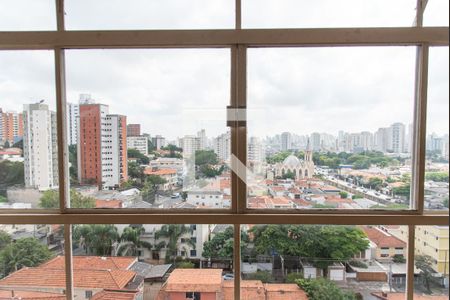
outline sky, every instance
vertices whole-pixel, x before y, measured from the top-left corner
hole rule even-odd
[[[413,106],[415,47],[348,47],[344,48],[248,49],[248,79],[249,135],[264,136],[288,131],[298,134],[321,132],[336,134],[340,130],[351,132],[374,131],[398,121],[407,124],[412,121]],[[129,123],[141,123],[145,132],[152,135],[161,134],[171,139],[205,128],[208,136],[213,137],[226,131],[225,108],[230,102],[230,53],[228,49],[154,49],[150,50],[66,50],[67,98],[68,102],[77,102],[80,94],[90,94],[97,102],[110,105],[110,113],[126,115]],[[68,30],[159,29],[225,29],[234,27],[234,0],[171,0],[159,1],[137,0],[128,1],[110,0],[66,0],[66,26]],[[349,0],[343,1],[327,0],[315,1],[283,0],[243,0],[243,28],[251,28],[411,26],[415,13],[415,0]],[[21,111],[23,104],[45,99],[54,110],[54,60],[52,51],[0,51],[0,108]],[[0,0],[0,30],[55,30],[54,0]],[[448,106],[449,92],[448,47],[431,49],[430,60],[428,130],[440,134],[448,133]],[[448,0],[430,0],[423,24],[431,26],[448,26]]]

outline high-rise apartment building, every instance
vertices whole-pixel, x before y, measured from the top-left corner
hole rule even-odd
[[[148,138],[144,136],[127,136],[127,148],[130,149],[134,149],[138,151],[142,154],[144,155],[148,155]]]
[[[206,133],[205,129],[201,129],[201,130],[197,132],[197,136],[199,139],[199,148],[200,150],[204,150],[207,149],[208,146]]]
[[[214,151],[217,155],[220,161],[229,161],[231,154],[231,134],[232,133],[228,132],[218,136],[218,137],[214,139]]]
[[[320,133],[315,132],[317,133],[311,133],[311,138],[312,150],[316,152],[321,150],[322,146],[321,145],[321,137]]]
[[[78,143],[78,176],[81,184],[93,184],[97,185],[102,189],[112,189],[117,188],[128,179],[127,166],[127,140],[126,117],[119,115],[110,115],[108,106],[100,104],[96,104],[91,101],[80,103],[80,113],[78,131],[79,140]]]
[[[34,104],[24,105],[24,110],[23,114],[24,122],[24,170],[25,184],[27,187],[34,188],[41,190],[45,190],[58,188],[59,184],[58,178],[57,139],[56,113],[49,110],[48,105],[40,103]]]
[[[388,128],[379,128],[375,134],[374,137],[374,150],[384,152],[386,152],[388,148],[389,135],[389,131]]]
[[[405,125],[401,123],[394,123],[389,127],[388,146],[388,151],[395,153],[401,153],[405,152]]]
[[[79,104],[69,103],[67,105],[67,127],[68,133],[67,137],[69,146],[70,145],[76,145],[78,140],[78,133],[79,111]]]
[[[152,143],[154,147],[158,150],[159,150],[166,145],[166,141],[164,137],[160,135],[156,135],[155,137],[152,137]]]
[[[183,150],[183,154],[185,158],[190,158],[194,156],[196,151],[201,150],[200,145],[200,138],[196,136],[192,135],[186,135],[181,139],[180,144],[180,145]]]
[[[19,141],[23,138],[23,116],[21,113],[13,112],[3,112],[0,107],[0,146],[7,142],[11,145]]]
[[[128,137],[132,137],[141,136],[141,125],[139,124],[128,124],[127,127],[127,135]]]
[[[281,134],[281,149],[282,151],[286,151],[292,149],[292,137],[291,133],[287,132],[285,132]]]

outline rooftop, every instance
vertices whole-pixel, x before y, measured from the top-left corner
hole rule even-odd
[[[0,280],[0,287],[42,287],[65,288],[66,284],[64,269],[51,269],[41,268],[24,268]],[[73,275],[74,285],[75,288],[89,288],[112,289],[123,289],[135,277],[136,273],[132,271],[124,270],[90,270],[76,271],[76,269]]]
[[[137,258],[133,257],[111,257],[89,256],[73,256],[73,270],[81,269],[90,270],[115,270],[119,269],[124,270],[128,270],[136,261],[137,263]],[[65,263],[63,256],[59,256],[45,263],[38,267],[40,268],[51,269],[64,269]]]
[[[170,275],[163,290],[167,292],[189,292],[193,291],[200,292],[215,292],[220,291],[222,284],[222,269],[175,269]]]
[[[112,291],[104,290],[94,295],[91,299],[92,300],[132,300],[136,299],[137,292],[121,291]]]
[[[66,299],[65,295],[53,293],[40,292],[30,291],[21,291],[13,290],[15,291],[0,290],[0,300],[10,300],[14,299],[27,300],[64,300]]]
[[[406,247],[406,243],[395,237],[375,227],[371,227],[366,226],[362,227],[362,228],[366,234],[369,239],[370,240],[375,243],[378,247],[390,247],[388,248],[397,247],[401,247],[405,248]]]

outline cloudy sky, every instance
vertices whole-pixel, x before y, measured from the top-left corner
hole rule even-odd
[[[299,134],[308,134],[315,131],[336,134],[338,130],[353,132],[365,130],[374,131],[398,121],[407,124],[412,121],[415,49],[411,47],[354,47],[346,48],[250,49],[248,57],[248,94],[250,134],[262,136],[288,131]],[[145,131],[153,135],[161,134],[173,139],[205,127],[210,137],[226,131],[224,107],[229,103],[230,85],[230,52],[226,49],[199,49],[167,50],[71,50],[66,52],[67,88],[68,101],[77,102],[80,93],[91,94],[98,102],[110,105],[110,112],[127,115],[129,123],[141,123]],[[71,30],[114,29],[183,29],[232,28],[234,24],[234,0],[202,0],[126,1],[110,0],[66,0],[66,27]],[[294,27],[411,26],[415,12],[415,0],[357,0],[337,1],[333,0],[311,1],[287,0],[243,0],[243,25],[247,28]],[[54,109],[54,64],[52,51],[0,51],[0,108],[20,111],[22,104],[45,99]],[[0,0],[0,30],[55,30],[54,0]],[[448,133],[448,61],[449,53],[447,47],[431,49],[430,62],[429,103],[429,132]],[[448,26],[448,0],[430,0],[424,23],[431,26]]]

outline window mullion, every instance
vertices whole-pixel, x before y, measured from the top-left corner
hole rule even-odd
[[[241,224],[234,224],[234,242],[233,255],[234,277],[234,298],[235,300],[239,300],[240,298],[240,293],[241,275],[240,277],[241,271],[241,245],[240,247],[241,239]]]
[[[423,214],[424,210],[424,189],[425,171],[426,149],[426,129],[427,107],[428,70],[428,65],[429,45],[424,43],[417,48],[416,66],[415,95],[414,124],[414,138],[413,161],[413,182],[411,194],[415,207],[420,214]]]
[[[406,295],[406,299],[409,300],[413,300],[414,294],[414,279],[415,257],[415,226],[413,225],[409,225],[408,228],[408,242],[407,246],[408,251],[407,262],[407,272]]]
[[[235,0],[235,29],[242,29],[242,5],[241,0]]]

